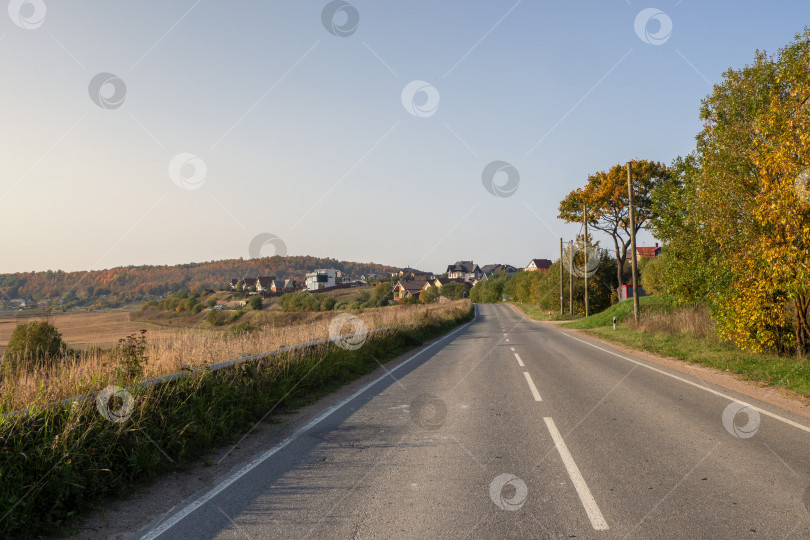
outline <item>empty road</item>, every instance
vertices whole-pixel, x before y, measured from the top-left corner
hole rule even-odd
[[[378,379],[299,429],[292,437],[193,497],[136,535],[145,538],[788,538],[809,538],[810,423],[787,412],[564,330],[527,320],[507,305],[480,305],[475,320],[434,343]]]

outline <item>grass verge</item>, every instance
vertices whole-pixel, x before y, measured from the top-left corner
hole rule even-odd
[[[662,297],[641,297],[640,301],[641,313],[641,323],[637,326],[632,318],[633,308],[632,300],[621,302],[600,313],[562,325],[567,328],[580,329],[598,337],[637,349],[672,357],[683,361],[703,365],[739,375],[741,379],[789,389],[806,398],[810,398],[810,362],[794,357],[755,353],[744,351],[729,343],[720,341],[713,333],[707,312],[688,307],[674,307]],[[612,320],[615,315],[619,323],[615,331],[612,327]],[[704,330],[709,325],[709,331]]]
[[[69,531],[78,516],[108,499],[122,496],[159,474],[183,467],[212,447],[234,440],[273,410],[293,408],[309,402],[375,369],[378,365],[446,332],[473,317],[472,306],[450,319],[425,316],[419,323],[370,335],[358,350],[344,350],[332,344],[246,363],[223,370],[195,372],[192,376],[154,387],[133,387],[129,389],[134,399],[131,416],[119,423],[108,420],[99,413],[94,402],[77,403],[70,407],[40,409],[30,415],[0,418],[0,538],[31,538]]]

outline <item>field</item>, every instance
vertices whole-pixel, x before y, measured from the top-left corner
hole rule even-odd
[[[288,313],[265,311],[249,311],[232,323],[213,328],[203,321],[207,311],[174,317],[170,326],[164,326],[168,313],[140,312],[70,314],[51,319],[71,345],[85,343],[115,345],[119,339],[142,328],[147,329],[142,376],[148,378],[178,372],[189,367],[208,365],[250,354],[261,353],[287,346],[330,337],[330,322],[340,314],[350,314],[359,318],[366,329],[415,327],[430,321],[457,317],[459,313],[469,309],[469,301],[456,301],[440,304],[384,307],[360,310]],[[18,410],[36,404],[51,402],[98,390],[116,381],[119,359],[114,352],[101,348],[79,350],[51,366],[41,366],[0,379],[0,411]],[[346,326],[337,330],[341,333],[354,332],[356,328]]]
[[[59,313],[51,315],[48,319],[50,323],[55,325],[62,334],[64,339],[72,348],[87,348],[91,346],[98,346],[102,347],[114,345],[121,338],[143,327],[139,323],[130,321],[131,311],[108,311],[106,312],[81,312]],[[16,326],[33,320],[40,320],[45,318],[26,312],[0,312],[0,353],[4,350],[13,331]]]
[[[145,329],[152,335],[159,334],[161,330],[170,329],[174,331],[185,328],[202,328],[206,310],[199,314],[180,314],[152,311],[142,312],[136,307],[128,309],[97,311],[85,311],[51,314],[46,320],[57,327],[66,343],[75,349],[86,349],[94,347],[106,348],[117,344],[118,340],[132,333]],[[265,309],[260,313],[248,312],[239,320],[252,322],[257,325],[271,324],[284,326],[302,321],[301,314],[282,314],[277,305],[278,297],[265,299]],[[35,320],[43,320],[47,318],[32,311],[0,311],[0,355],[2,354],[15,327],[20,324]],[[347,289],[339,289],[320,294],[333,297],[338,301],[350,301],[359,293],[364,291],[370,294],[374,288],[370,286]],[[217,293],[217,298],[228,300],[231,296],[231,292]],[[231,325],[225,325],[218,330],[226,332]],[[313,318],[305,315],[302,319]]]

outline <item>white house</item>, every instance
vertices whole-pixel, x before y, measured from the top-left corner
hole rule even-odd
[[[336,286],[338,282],[338,272],[334,269],[318,269],[305,275],[305,284],[307,290],[314,290]]]

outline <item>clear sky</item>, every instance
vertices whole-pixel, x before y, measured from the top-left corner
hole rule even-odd
[[[130,264],[169,264],[251,256],[251,241],[264,232],[282,239],[264,245],[259,254],[309,255],[439,270],[457,259],[524,265],[532,258],[556,258],[560,236],[569,239],[580,229],[556,219],[558,202],[592,173],[631,159],[671,160],[692,150],[699,129],[699,103],[726,69],[751,63],[756,49],[775,51],[810,23],[810,2],[663,0],[652,4],[636,0],[550,1],[412,1],[352,0],[349,4],[307,0],[226,2],[213,0],[56,2],[12,0],[0,20],[0,164],[0,272],[97,269]],[[481,175],[492,161],[501,161],[493,186],[486,190]]]

